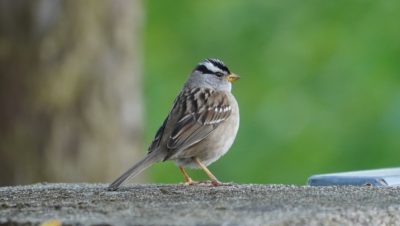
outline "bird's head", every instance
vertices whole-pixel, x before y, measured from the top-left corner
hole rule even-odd
[[[209,58],[201,62],[195,67],[190,76],[188,81],[193,84],[210,86],[215,89],[220,90],[227,90],[225,89],[231,90],[231,83],[241,78],[235,74],[230,72],[228,68],[221,60]]]

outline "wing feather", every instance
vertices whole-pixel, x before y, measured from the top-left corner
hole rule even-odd
[[[177,105],[183,106],[184,111],[179,112],[181,118],[174,127],[167,143],[167,147],[171,152],[172,155],[177,151],[185,149],[199,142],[205,138],[230,116],[231,111],[231,107],[229,106],[228,97],[222,92],[215,91],[210,89],[198,89],[193,92],[183,91],[176,101],[180,102]]]
[[[175,100],[171,111],[160,128],[159,128],[153,141],[149,148],[149,152],[159,148],[165,142],[167,151],[168,153],[165,159],[169,158],[182,150],[184,150],[206,138],[211,133],[231,115],[231,107],[229,104],[228,98],[225,93],[210,89],[200,88],[195,89],[184,89]]]

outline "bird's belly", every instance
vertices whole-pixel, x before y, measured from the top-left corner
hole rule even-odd
[[[203,164],[208,165],[219,159],[222,156],[229,150],[235,139],[239,126],[239,116],[237,111],[236,114],[230,116],[226,122],[217,128],[207,137],[199,143],[194,145],[188,149],[181,152],[181,154],[173,158],[178,166],[182,166],[192,168],[198,168],[198,166],[193,162],[192,158],[195,157],[199,159]]]

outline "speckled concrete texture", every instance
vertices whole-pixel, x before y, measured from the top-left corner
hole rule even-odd
[[[320,187],[277,185],[233,184],[228,186],[214,187],[207,184],[202,184],[194,186],[149,184],[124,186],[120,190],[113,192],[106,190],[107,184],[36,184],[27,186],[0,187],[0,225],[37,225],[49,219],[58,219],[65,225],[400,225],[400,188],[353,187],[349,186],[337,187]]]

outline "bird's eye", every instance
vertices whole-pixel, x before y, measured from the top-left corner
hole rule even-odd
[[[215,75],[219,77],[222,77],[224,74],[223,73],[218,71],[219,72],[215,72]]]

